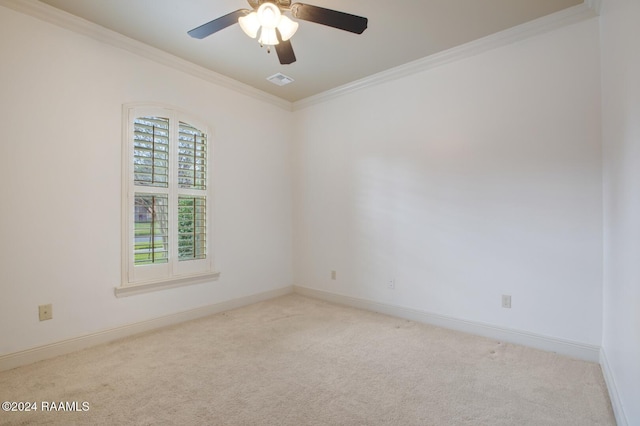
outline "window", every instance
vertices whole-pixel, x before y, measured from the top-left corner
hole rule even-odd
[[[120,296],[168,287],[206,281],[218,277],[212,266],[211,233],[212,226],[211,213],[212,193],[210,181],[211,148],[208,129],[205,124],[177,110],[164,107],[124,106],[123,179],[123,278],[121,286],[116,289],[116,295]]]

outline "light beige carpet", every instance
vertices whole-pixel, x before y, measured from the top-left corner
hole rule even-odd
[[[0,401],[75,402],[80,410],[88,405],[88,411],[15,413],[0,411],[0,424],[172,425],[402,425],[611,425],[615,423],[599,365],[540,351],[294,295],[291,295],[0,373]]]

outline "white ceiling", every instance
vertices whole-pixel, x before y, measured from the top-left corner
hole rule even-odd
[[[301,20],[298,31],[291,40],[298,61],[290,65],[280,65],[275,52],[268,53],[255,40],[246,36],[237,24],[201,40],[187,36],[187,31],[234,10],[251,8],[245,0],[41,0],[42,2],[241,82],[291,102],[295,102],[340,86],[553,13],[583,3],[583,0],[395,0],[386,2],[377,0],[303,0],[310,4],[366,17],[370,20],[363,34],[359,35]],[[285,86],[276,86],[265,79],[278,71],[292,78],[294,82]]]

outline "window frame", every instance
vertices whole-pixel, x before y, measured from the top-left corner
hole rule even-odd
[[[122,168],[122,270],[120,286],[115,288],[115,295],[119,297],[176,287],[213,281],[220,275],[214,268],[213,256],[214,252],[213,239],[213,175],[212,171],[213,147],[213,132],[207,123],[191,114],[171,106],[159,104],[137,103],[123,105]],[[169,183],[167,188],[134,184],[134,154],[134,119],[149,116],[169,118]],[[135,195],[167,195],[169,207],[169,261],[165,263],[142,265],[134,265],[135,207]],[[205,197],[206,255],[204,259],[178,260],[178,201],[181,196]],[[178,138],[180,121],[196,128],[206,134],[206,189],[181,188],[178,182]]]

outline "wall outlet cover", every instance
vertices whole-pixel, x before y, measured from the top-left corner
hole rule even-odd
[[[511,296],[509,295],[502,295],[502,307],[505,308],[511,308]]]
[[[45,305],[39,305],[39,320],[41,321],[48,320],[52,319],[52,304],[47,304]]]

